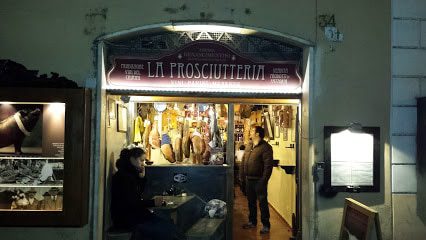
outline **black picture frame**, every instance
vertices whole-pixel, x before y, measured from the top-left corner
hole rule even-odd
[[[361,185],[357,186],[347,185],[332,185],[331,180],[332,173],[331,144],[331,135],[348,129],[348,126],[324,126],[324,182],[323,187],[326,192],[380,192],[380,127],[362,127],[357,131],[373,135],[373,170],[372,168],[373,176],[373,185]]]
[[[113,120],[116,120],[116,115],[117,113],[115,100],[110,98],[107,101],[108,106],[107,111],[108,109],[107,122],[107,127],[110,128]]]
[[[123,132],[123,133],[127,132],[128,123],[127,114],[127,109],[124,105],[120,104],[117,104],[117,115],[116,113],[117,119],[117,132]]]
[[[23,227],[23,226],[34,227],[80,227],[86,225],[88,221],[89,191],[90,157],[90,151],[91,143],[90,139],[91,129],[91,93],[90,89],[80,88],[75,89],[37,88],[0,88],[0,101],[11,102],[54,102],[65,103],[65,121],[63,171],[63,186],[60,190],[63,198],[63,209],[60,211],[0,211],[0,227],[12,226]]]

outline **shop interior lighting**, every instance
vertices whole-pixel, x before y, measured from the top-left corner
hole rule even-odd
[[[56,117],[60,117],[64,115],[65,111],[65,103],[50,103],[48,109],[48,111]]]
[[[155,102],[154,105],[155,110],[161,113],[162,112],[165,110],[166,110],[167,106],[167,104],[162,102]]]
[[[4,110],[5,111],[14,111],[14,108],[12,103],[10,102],[0,102],[0,108]]]
[[[177,111],[179,111],[179,107],[178,107],[177,103],[175,103],[173,109]]]
[[[7,105],[22,104],[46,104],[46,102],[16,102],[4,101],[0,101],[0,105]]]
[[[149,96],[130,96],[129,101],[132,102],[151,102],[153,101],[153,97]]]
[[[0,105],[11,105],[14,103],[12,102],[0,102]]]
[[[283,90],[279,88],[273,89],[264,90],[260,89],[249,89],[247,88],[243,90],[241,89],[234,89],[230,88],[226,89],[220,89],[206,88],[202,89],[202,92],[217,93],[255,93],[260,94],[264,93],[279,94],[298,94],[302,93],[301,87],[297,87],[291,90]],[[194,87],[188,88],[184,87],[176,88],[169,88],[165,86],[163,87],[143,87],[143,90],[147,91],[151,91],[174,92],[194,92]],[[107,86],[106,89],[113,90],[139,90],[142,88],[137,87],[121,86]],[[135,101],[135,97],[129,100],[131,101]],[[145,98],[137,98],[140,99],[149,99],[149,97]]]
[[[252,34],[256,32],[257,31],[245,28],[238,27],[222,25],[210,24],[200,24],[192,25],[194,24],[189,24],[187,25],[173,25],[165,27],[170,31],[181,31],[186,32],[184,31],[193,32],[223,32],[239,34]]]

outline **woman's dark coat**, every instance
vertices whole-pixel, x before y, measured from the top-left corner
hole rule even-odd
[[[130,162],[122,160],[118,160],[117,163],[118,171],[112,178],[112,186],[111,215],[115,228],[131,228],[152,216],[150,211],[146,208],[154,206],[154,200],[143,200],[142,197],[146,180],[145,178],[141,178],[137,169],[130,164]]]

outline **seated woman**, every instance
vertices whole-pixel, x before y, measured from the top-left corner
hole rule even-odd
[[[111,216],[115,228],[131,230],[133,233],[131,238],[136,240],[143,239],[159,239],[163,240],[180,239],[175,236],[177,232],[176,226],[169,220],[163,219],[155,215],[149,211],[148,207],[160,206],[162,203],[162,198],[148,199],[142,199],[142,196],[146,182],[144,162],[145,162],[145,152],[140,148],[135,147],[130,149],[125,148],[121,151],[120,156],[116,164],[118,171],[112,178],[112,187]]]

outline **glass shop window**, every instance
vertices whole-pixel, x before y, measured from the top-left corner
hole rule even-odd
[[[129,112],[133,113],[133,127],[130,136],[130,142],[145,149],[147,153],[147,165],[168,165],[172,164],[185,165],[221,165],[225,163],[228,117],[228,104],[202,103],[193,103],[159,102],[150,103],[142,102],[129,102]]]
[[[0,102],[0,211],[62,211],[63,207],[64,152],[65,116],[65,103],[56,103]]]

